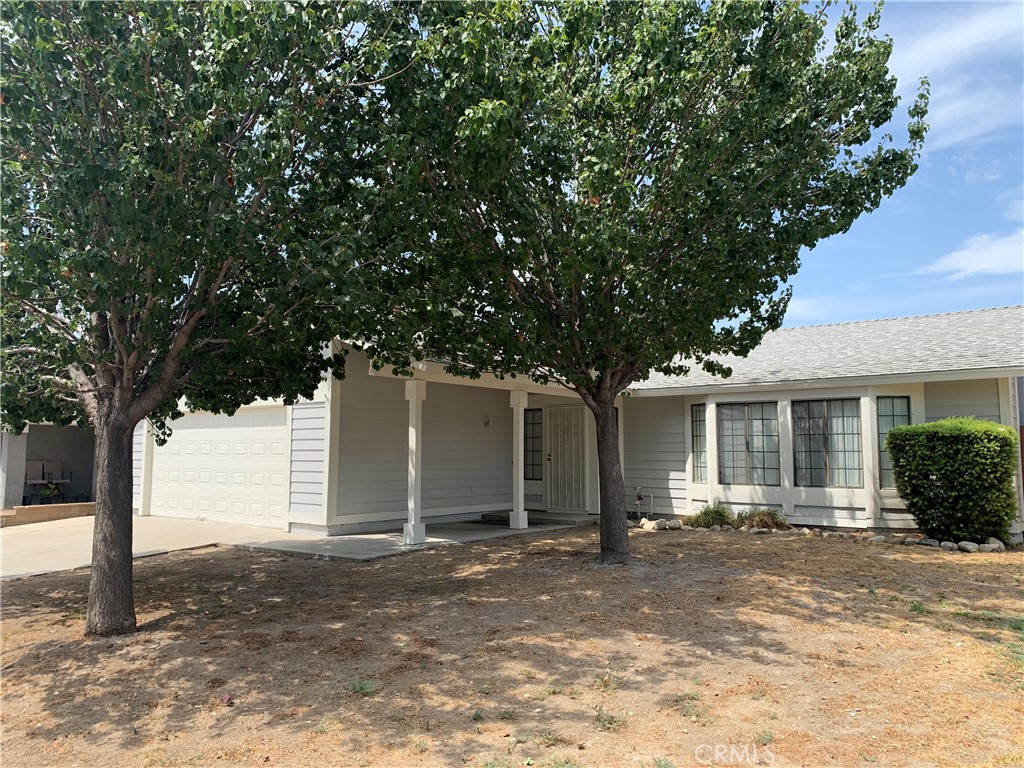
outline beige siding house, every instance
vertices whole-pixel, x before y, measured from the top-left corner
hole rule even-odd
[[[156,446],[143,425],[136,434],[135,502],[138,513],[228,520],[270,527],[337,534],[403,528],[407,542],[422,541],[426,524],[506,513],[513,528],[526,528],[531,513],[599,514],[595,431],[592,416],[576,396],[559,387],[485,376],[475,381],[452,378],[439,363],[420,363],[409,379],[374,370],[364,354],[350,353],[345,380],[325,382],[312,400],[291,406],[268,402],[249,405],[230,417],[195,412],[174,423],[174,434],[166,446]],[[1020,427],[1019,383],[1024,379],[1024,306],[791,329],[771,333],[747,359],[729,361],[734,375],[724,380],[695,370],[685,377],[654,376],[634,386],[619,402],[620,444],[628,502],[643,515],[682,516],[716,498],[739,508],[756,504],[777,507],[795,524],[884,528],[913,526],[895,491],[882,442],[890,426],[968,414]],[[1018,519],[1013,531],[1019,538],[1024,522]]]

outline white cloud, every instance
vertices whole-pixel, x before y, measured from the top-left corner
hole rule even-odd
[[[949,279],[960,279],[972,276],[988,274],[992,275],[1024,273],[1024,227],[1008,235],[981,234],[969,238],[961,248],[948,254],[918,270],[917,274],[936,273],[946,273]]]
[[[892,24],[883,23],[895,42],[890,68],[900,81],[898,89],[906,104],[915,92],[920,77],[929,77],[931,84],[931,104],[927,120],[931,127],[926,144],[927,151],[971,144],[996,132],[1021,124],[1024,89],[1020,76],[1024,46],[1024,18],[1019,3],[974,4],[952,3],[902,4]],[[893,11],[898,7],[893,3],[885,11]]]
[[[802,298],[794,295],[790,300],[786,314],[786,324],[799,324],[810,323],[828,318],[834,310],[835,302],[835,297],[825,296]]]
[[[1004,193],[997,198],[997,202],[1006,204],[1001,214],[1004,219],[1016,222],[1024,222],[1024,186],[1019,186]]]

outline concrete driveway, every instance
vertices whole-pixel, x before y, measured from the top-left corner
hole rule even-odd
[[[363,561],[424,548],[526,533],[504,527],[471,522],[428,525],[426,545],[404,546],[401,532],[322,537],[229,523],[154,517],[135,517],[133,551],[136,558],[177,550],[216,545],[236,546],[256,551],[277,552],[321,559]],[[83,517],[0,528],[0,578],[8,579],[90,566],[94,517]],[[529,533],[566,527],[558,525],[530,525]]]

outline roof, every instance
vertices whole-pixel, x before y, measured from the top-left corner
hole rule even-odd
[[[668,376],[656,373],[630,387],[635,391],[716,387],[730,387],[871,377],[971,371],[1007,371],[1007,375],[1017,375],[1024,370],[1024,305],[939,314],[783,329],[766,334],[761,344],[745,358],[728,356],[717,359],[733,369],[732,376],[727,379],[712,375],[695,366],[687,376]]]

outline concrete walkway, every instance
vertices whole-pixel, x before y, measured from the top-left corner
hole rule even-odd
[[[215,545],[234,546],[254,551],[277,552],[321,559],[363,561],[446,544],[492,539],[505,536],[566,527],[557,525],[531,525],[528,531],[515,531],[504,526],[479,523],[456,523],[427,525],[427,543],[415,546],[404,546],[401,531],[371,534],[325,537],[227,523],[158,517],[135,517],[133,555],[143,557],[178,550]],[[94,517],[86,517],[23,525],[0,530],[0,578],[7,579],[86,567],[91,564],[91,549]]]

